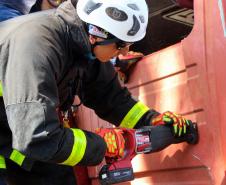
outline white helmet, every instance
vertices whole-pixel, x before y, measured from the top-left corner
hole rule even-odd
[[[105,30],[113,35],[119,39],[126,42],[135,42],[141,40],[145,36],[148,20],[148,8],[145,0],[78,0],[77,7],[76,7],[78,15],[82,21],[91,24],[95,25]]]

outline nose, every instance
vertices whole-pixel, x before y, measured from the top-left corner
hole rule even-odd
[[[119,50],[119,54],[122,54],[123,56],[127,55],[127,54],[129,51],[129,46],[125,46],[127,47],[122,48]]]

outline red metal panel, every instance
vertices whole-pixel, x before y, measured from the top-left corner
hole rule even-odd
[[[210,172],[215,184],[225,185],[225,162],[226,146],[225,144],[226,138],[224,133],[226,120],[225,113],[226,108],[225,103],[226,102],[225,95],[226,86],[225,85],[225,58],[225,39],[223,29],[223,25],[221,21],[220,12],[217,1],[197,1],[195,4],[195,16],[196,24],[190,36],[182,42],[183,46],[184,56],[186,58],[185,62],[191,60],[197,64],[197,72],[198,78],[197,80],[198,88],[196,92],[198,91],[203,95],[199,98],[197,93],[192,96],[193,100],[202,99],[202,106],[205,111],[205,124],[202,129],[205,129],[205,136],[212,139],[211,143],[209,143],[209,147],[211,150],[212,157],[207,157],[203,152],[199,151],[199,156],[203,163],[211,169]],[[190,90],[192,93],[192,86],[190,86]],[[190,72],[187,76],[191,76]],[[206,130],[210,132],[206,134]]]
[[[146,57],[141,61],[138,63],[130,78],[130,82],[128,85],[129,88],[131,88],[144,85],[144,84],[153,82],[155,80],[160,80],[163,78],[167,78],[168,76],[182,71],[185,70],[185,66],[183,62],[184,61],[182,53],[181,44],[176,44],[178,45],[171,46],[171,47],[152,54]]]

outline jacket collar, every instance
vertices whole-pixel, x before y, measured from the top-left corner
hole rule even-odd
[[[69,31],[72,36],[73,41],[82,49],[84,54],[90,53],[91,51],[91,46],[89,40],[88,35],[85,29],[84,24],[78,16],[75,8],[71,2],[71,0],[68,0],[60,5],[57,9],[55,14],[62,18],[67,25],[68,25]]]

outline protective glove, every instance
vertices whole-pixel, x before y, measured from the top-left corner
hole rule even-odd
[[[172,125],[173,127],[174,135],[177,136],[181,137],[179,136],[186,134],[187,128],[189,125],[190,124],[188,120],[187,120],[182,116],[172,112],[168,111],[166,112],[165,112],[152,119],[152,124],[153,126],[162,125]]]
[[[106,152],[105,157],[114,158],[121,158],[124,156],[125,142],[123,135],[122,136],[123,131],[119,129],[111,128],[97,128],[95,131],[95,133],[102,137],[106,143],[107,147],[107,151]]]

